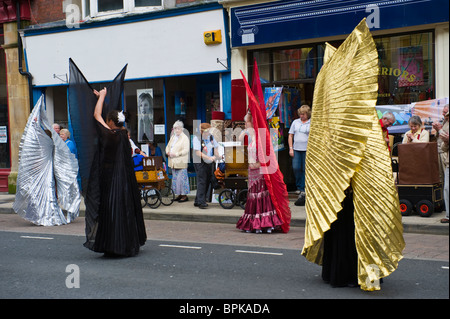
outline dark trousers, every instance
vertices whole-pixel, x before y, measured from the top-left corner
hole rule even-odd
[[[358,257],[355,242],[355,230],[353,214],[354,209],[353,202],[353,195],[348,193],[343,202],[343,209],[337,215],[338,219],[331,224],[331,228],[324,234],[324,244],[322,276],[323,280],[329,283],[334,287],[351,286],[358,286],[358,280],[357,276],[358,268]]]
[[[206,199],[211,180],[212,175],[213,163],[207,164],[209,163],[200,162],[202,163],[194,163],[194,168],[196,172],[197,180],[197,191],[194,204],[206,204]]]

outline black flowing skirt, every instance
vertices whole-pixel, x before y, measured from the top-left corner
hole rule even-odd
[[[131,149],[126,130],[111,131],[98,123],[99,137],[98,151],[95,156],[91,169],[88,188],[85,199],[86,209],[86,240],[84,246],[96,252],[101,252],[112,255],[131,256],[138,254],[140,247],[146,243],[146,233],[139,193],[131,156]]]
[[[337,215],[337,220],[332,223],[330,228],[324,235],[324,252],[322,268],[322,279],[334,287],[357,286],[358,282],[357,274],[358,268],[358,259],[355,242],[355,230],[353,212],[354,212],[353,197],[350,191],[343,202],[343,208]]]

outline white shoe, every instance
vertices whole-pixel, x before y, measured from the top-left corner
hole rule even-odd
[[[261,234],[262,232],[262,230],[260,229],[258,229],[254,232],[257,234]]]

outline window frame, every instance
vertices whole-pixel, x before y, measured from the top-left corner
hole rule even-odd
[[[161,4],[160,6],[155,6],[135,7],[135,0],[122,0],[123,4],[123,9],[116,10],[102,11],[98,12],[98,0],[83,0],[82,3],[82,7],[83,17],[89,17],[93,18],[124,14],[132,12],[146,12],[150,11],[161,10],[164,6],[164,0],[160,0]],[[87,12],[87,7],[89,7],[89,12]],[[89,4],[86,3],[89,2]]]

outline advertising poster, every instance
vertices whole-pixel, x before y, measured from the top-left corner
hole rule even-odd
[[[389,134],[398,133],[404,133],[410,129],[408,123],[409,118],[414,115],[419,116],[427,129],[430,129],[433,122],[442,122],[443,120],[442,112],[444,105],[449,104],[449,98],[445,96],[445,98],[421,101],[409,104],[387,105],[377,105],[376,108],[379,119],[387,112],[392,112],[396,119],[396,121],[393,126],[389,128]]]
[[[417,46],[413,47],[409,47],[399,48],[399,57],[398,59],[399,69],[393,70],[395,76],[395,72],[399,73],[400,78],[398,83],[398,87],[418,86],[424,85],[424,78],[423,74],[424,66],[422,48],[422,46]]]
[[[266,108],[266,119],[269,119],[273,117],[275,113],[280,102],[280,99],[282,91],[282,87],[266,87],[265,90],[264,97]]]
[[[279,151],[284,150],[284,141],[282,129],[280,125],[280,121],[279,117],[272,117],[272,118],[268,120],[268,125],[270,132],[271,139],[274,151],[276,152]]]
[[[154,135],[153,130],[153,89],[139,89],[137,92],[138,120],[138,142],[141,143],[153,142]]]
[[[449,98],[443,98],[441,99],[426,100],[424,101],[416,102],[412,104],[412,111],[413,115],[419,116],[425,125],[430,125],[434,122],[437,122],[443,119],[442,114],[443,106],[449,103]]]

